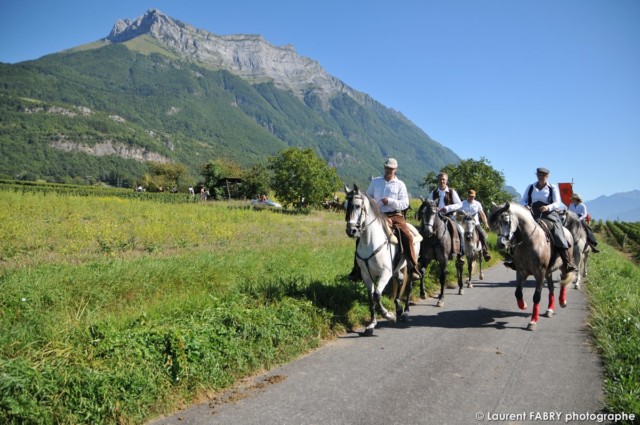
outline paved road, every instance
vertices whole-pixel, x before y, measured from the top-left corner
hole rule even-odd
[[[603,405],[601,361],[591,348],[585,323],[588,313],[584,293],[571,289],[568,293],[568,307],[558,310],[554,318],[541,318],[536,332],[527,331],[534,281],[529,281],[525,287],[525,298],[529,307],[526,312],[518,311],[514,297],[515,273],[498,264],[486,271],[484,282],[478,282],[462,296],[456,295],[456,290],[447,290],[445,307],[436,308],[434,299],[422,300],[411,309],[412,317],[408,324],[391,325],[382,319],[372,338],[349,334],[296,361],[248,381],[223,397],[190,407],[173,416],[154,421],[152,425],[203,424],[407,424],[557,424],[561,423],[597,424],[584,416],[598,413]],[[546,301],[548,291],[544,288],[542,298]],[[559,413],[559,420],[550,417]],[[546,312],[546,302],[540,312]],[[568,413],[573,420],[566,422]]]

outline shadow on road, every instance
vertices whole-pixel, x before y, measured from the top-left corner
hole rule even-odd
[[[522,326],[507,326],[510,321],[504,320],[500,320],[509,317],[529,317],[530,313],[526,312],[497,310],[479,307],[473,310],[459,310],[441,311],[433,315],[418,315],[413,312],[408,322],[400,322],[393,324],[386,322],[378,322],[378,328],[391,328],[400,329],[412,327],[433,327],[454,329],[471,328],[522,329]]]

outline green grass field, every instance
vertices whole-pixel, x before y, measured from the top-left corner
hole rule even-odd
[[[0,190],[0,397],[0,423],[140,423],[204,395],[220,391],[244,377],[289,361],[349,328],[360,326],[368,317],[364,286],[345,279],[352,266],[354,242],[345,236],[344,215],[318,211],[297,215],[250,210],[241,202],[167,204],[163,202],[102,196],[76,196]],[[638,268],[606,246],[603,253],[593,256],[587,288],[592,308],[591,326],[605,362],[607,405],[611,411],[638,412],[640,327]]]

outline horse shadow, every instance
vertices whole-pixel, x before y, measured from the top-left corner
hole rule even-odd
[[[390,328],[392,326],[400,329],[412,327],[429,327],[453,329],[482,328],[493,328],[500,330],[511,328],[522,328],[518,326],[509,325],[510,321],[504,319],[511,317],[528,317],[529,313],[525,312],[498,310],[483,307],[479,307],[475,309],[441,311],[434,315],[415,315],[411,316],[408,322],[400,322],[396,325],[388,324]]]

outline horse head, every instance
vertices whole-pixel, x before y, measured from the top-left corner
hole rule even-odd
[[[420,222],[420,226],[419,230],[421,234],[427,237],[432,237],[435,233],[435,220],[438,213],[436,203],[432,200],[428,199],[423,201],[416,214],[416,215]]]
[[[462,222],[462,227],[464,232],[464,236],[468,241],[472,241],[474,236],[476,225],[473,215],[464,212],[461,220]]]
[[[366,218],[366,212],[365,201],[366,195],[359,190],[358,186],[354,184],[353,190],[348,189],[345,185],[346,200],[344,205],[345,209],[346,232],[349,237],[354,238],[360,237]]]
[[[497,232],[497,240],[496,247],[501,250],[506,250],[512,245],[518,225],[517,217],[513,213],[511,209],[512,203],[508,202],[500,206],[495,206],[489,218],[490,226]]]

